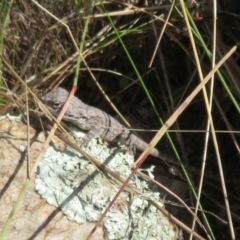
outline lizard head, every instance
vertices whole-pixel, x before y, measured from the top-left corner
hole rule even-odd
[[[42,100],[43,102],[46,106],[53,114],[58,115],[69,94],[69,92],[68,91],[64,89],[59,87],[59,88],[54,89],[42,97]]]
[[[59,87],[59,88],[54,89],[42,97],[42,100],[44,104],[53,115],[58,116],[69,94],[69,92],[68,91],[64,89]],[[74,96],[73,96],[72,100],[71,100],[65,113],[63,117],[64,120],[74,122],[79,122],[80,118],[84,120],[86,116],[86,109],[85,105],[81,100]]]

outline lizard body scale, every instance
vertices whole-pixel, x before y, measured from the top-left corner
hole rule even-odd
[[[93,137],[99,136],[108,142],[119,142],[125,144],[128,152],[133,155],[135,154],[135,149],[143,151],[147,148],[148,144],[144,141],[135,135],[118,121],[105,112],[97,108],[88,105],[82,102],[81,100],[74,96],[69,105],[68,108],[63,117],[63,120],[71,122],[79,128],[88,132],[80,141],[81,144],[87,144]],[[58,116],[70,92],[62,88],[58,87],[58,88],[52,90],[42,97],[43,102],[53,115]],[[153,156],[161,159],[167,162],[176,163],[174,159],[154,148],[150,153]]]

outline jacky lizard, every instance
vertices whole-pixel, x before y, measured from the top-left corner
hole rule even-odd
[[[73,97],[63,118],[65,120],[71,122],[78,127],[83,130],[87,130],[89,132],[77,142],[81,145],[87,144],[92,138],[99,136],[104,140],[108,142],[116,142],[120,143],[125,144],[127,151],[132,155],[134,155],[136,149],[143,151],[148,147],[147,143],[135,135],[128,129],[108,114],[101,110],[97,108],[88,105],[84,103],[79,99],[77,97]],[[43,102],[53,115],[58,116],[69,94],[67,90],[59,87],[51,91],[42,97]],[[154,148],[150,154],[155,157],[161,159],[166,162],[173,163],[171,164],[179,165],[178,161],[174,158]],[[171,174],[182,177],[182,175],[178,168],[172,166],[169,170]],[[199,172],[199,170],[193,169],[191,166],[186,168],[192,172]],[[210,176],[211,179],[215,179],[214,177]]]
[[[144,141],[135,135],[129,130],[115,119],[108,114],[101,110],[97,108],[88,105],[82,102],[81,100],[74,96],[69,105],[67,110],[64,115],[63,120],[71,122],[78,127],[83,130],[87,130],[88,132],[80,141],[80,145],[87,144],[93,137],[99,136],[108,142],[116,142],[120,143],[125,144],[127,151],[132,155],[134,155],[136,149],[143,151],[147,148],[148,144]],[[62,88],[58,87],[48,93],[41,98],[43,102],[53,115],[58,116],[70,92]],[[165,154],[154,148],[150,154],[155,157],[156,157],[168,162],[175,163],[177,162],[172,158]]]

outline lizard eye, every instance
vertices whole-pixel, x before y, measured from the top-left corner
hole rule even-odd
[[[58,110],[60,107],[61,109],[62,104],[59,102],[53,102],[52,104],[52,108]]]

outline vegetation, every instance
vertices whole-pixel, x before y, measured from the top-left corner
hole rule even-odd
[[[106,95],[133,127],[144,129],[140,134],[146,141],[153,136],[152,130],[158,130],[200,82],[225,55],[233,47],[238,44],[240,37],[239,28],[240,20],[239,15],[240,5],[238,1],[228,0],[218,1],[217,17],[213,14],[214,6],[213,1],[199,2],[191,1],[185,2],[185,11],[181,6],[181,1],[177,1],[172,9],[172,2],[159,1],[159,5],[154,5],[152,1],[135,1],[130,4],[126,1],[85,1],[71,0],[13,1],[4,0],[0,3],[1,15],[0,61],[1,81],[1,114],[11,111],[15,105],[3,94],[9,90],[18,97],[18,101],[24,101],[24,82],[38,97],[59,85],[71,90],[73,83],[78,85],[77,95],[85,102],[97,107],[113,115],[117,114],[106,99]],[[191,196],[197,195],[200,176],[188,173],[187,166],[193,166],[200,174],[204,156],[206,150],[206,162],[201,199],[201,205],[204,210],[220,216],[229,223],[225,225],[213,215],[206,214],[202,216],[212,239],[222,239],[225,235],[230,240],[231,224],[227,216],[224,193],[220,181],[218,151],[220,155],[230,206],[232,213],[233,227],[239,225],[238,208],[232,207],[239,205],[239,143],[240,83],[239,50],[236,50],[213,77],[206,87],[206,92],[199,93],[180,116],[158,145],[159,149],[167,149],[170,154],[175,155],[182,162],[184,180],[187,177],[189,186],[193,186],[190,194],[185,200],[189,206],[196,206],[196,198]],[[31,95],[29,101],[31,111],[35,111],[37,108]],[[183,210],[180,214],[183,222],[190,217]],[[209,124],[208,110],[210,111],[214,129]],[[240,232],[237,228],[234,235],[239,238]],[[163,162],[156,162],[157,169]]]

